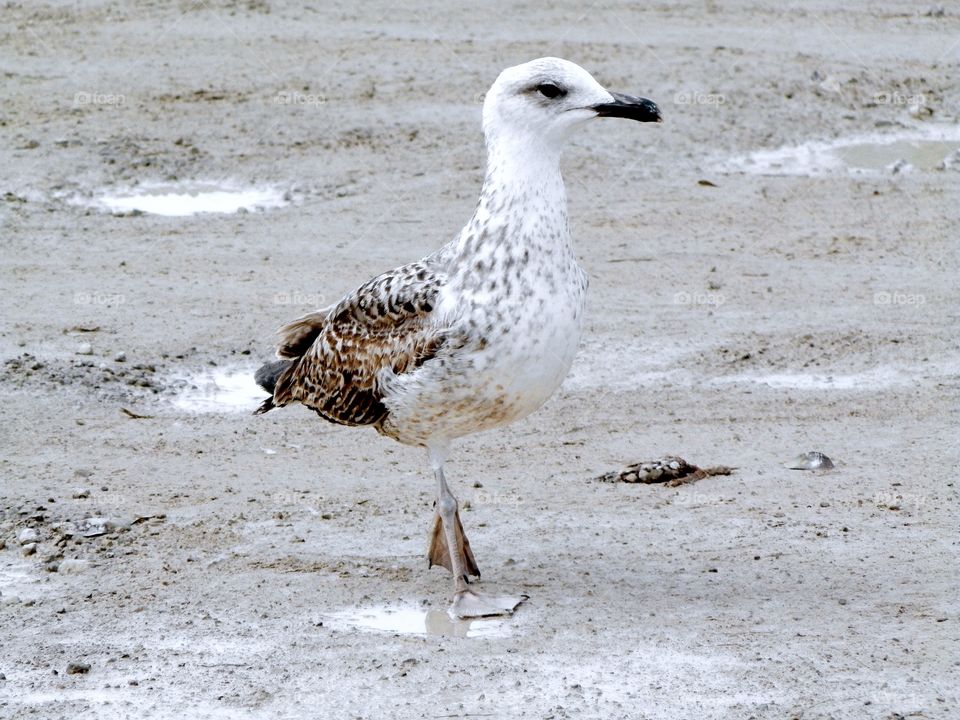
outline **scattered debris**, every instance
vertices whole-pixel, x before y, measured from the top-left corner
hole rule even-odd
[[[788,469],[803,470],[829,470],[834,468],[834,464],[830,458],[821,452],[817,451],[810,451],[812,452],[802,453],[795,458],[784,466]]]
[[[643,484],[664,483],[668,488],[694,482],[713,475],[730,475],[736,468],[724,466],[718,466],[707,468],[701,468],[688,462],[679,456],[667,456],[653,461],[643,461],[629,465],[621,471],[606,473],[594,479],[605,482],[645,483]]]
[[[155,416],[149,415],[145,415],[136,413],[126,408],[122,407],[120,409],[123,414],[132,419],[151,419]]]

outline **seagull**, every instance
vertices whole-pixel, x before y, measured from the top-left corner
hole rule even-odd
[[[276,359],[257,370],[256,380],[269,394],[255,414],[300,402],[328,421],[347,426],[369,426],[403,444],[425,448],[438,488],[427,556],[429,564],[445,567],[453,576],[452,617],[467,618],[511,614],[528,595],[494,596],[474,590],[468,579],[481,575],[458,514],[458,502],[445,481],[444,465],[455,439],[515,422],[539,409],[567,376],[579,343],[588,277],[577,261],[569,233],[566,194],[560,171],[560,153],[575,130],[595,117],[618,117],[643,122],[661,122],[661,111],[652,100],[608,91],[583,68],[567,60],[545,57],[503,70],[484,98],[482,117],[488,167],[474,215],[453,240],[429,256],[378,275],[332,305],[299,318],[280,328]]]

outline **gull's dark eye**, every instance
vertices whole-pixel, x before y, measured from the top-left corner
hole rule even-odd
[[[546,83],[536,86],[535,90],[545,97],[551,99],[566,95],[566,91],[555,85],[550,83]]]

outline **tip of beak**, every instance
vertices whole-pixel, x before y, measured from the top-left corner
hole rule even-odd
[[[614,102],[600,104],[593,107],[599,117],[617,117],[630,119],[643,122],[664,122],[660,109],[656,103],[649,99],[625,95],[620,93],[611,93]]]

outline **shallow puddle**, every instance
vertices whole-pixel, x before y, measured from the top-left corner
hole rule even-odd
[[[267,396],[266,392],[257,385],[254,379],[255,368],[251,367],[242,368],[221,368],[205,370],[186,376],[176,376],[170,383],[177,393],[173,400],[174,405],[180,409],[201,413],[234,412],[247,412],[252,413]]]
[[[474,638],[483,637],[497,638],[510,636],[515,619],[508,617],[484,618],[468,620],[455,620],[444,610],[425,610],[394,608],[366,608],[368,609],[343,611],[324,616],[324,623],[334,629],[385,632],[395,634],[427,635]]]
[[[235,213],[242,209],[249,211],[272,209],[287,205],[288,201],[283,191],[273,187],[243,188],[215,185],[207,183],[189,183],[155,184],[145,183],[135,188],[106,191],[89,198],[76,197],[70,202],[114,213],[139,212],[171,217],[188,216],[203,213]]]
[[[841,138],[831,141],[812,141],[798,145],[758,151],[734,159],[724,165],[723,170],[768,175],[796,175],[813,176],[842,172],[853,174],[868,174],[900,172],[910,170],[931,171],[944,168],[949,165],[960,165],[960,127],[938,127],[913,130],[888,135],[878,134]]]
[[[920,140],[900,140],[890,143],[864,142],[836,148],[835,152],[846,166],[856,169],[880,171],[894,166],[900,161],[922,170],[934,170],[953,153],[960,149],[960,142],[952,141]]]

